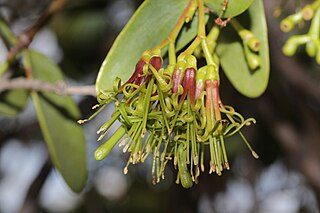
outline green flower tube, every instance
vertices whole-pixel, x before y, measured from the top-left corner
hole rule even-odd
[[[102,160],[110,153],[112,149],[116,144],[123,136],[126,132],[126,129],[122,126],[120,126],[118,130],[104,143],[98,147],[94,154],[96,160]]]
[[[191,188],[193,185],[192,178],[189,172],[186,164],[187,150],[184,149],[184,145],[182,144],[180,144],[178,150],[179,157],[178,162],[179,176],[181,183],[181,185],[185,188]]]

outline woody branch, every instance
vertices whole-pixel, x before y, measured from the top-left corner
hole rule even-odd
[[[60,82],[53,83],[49,83],[34,79],[19,78],[11,79],[7,79],[4,78],[0,79],[0,92],[5,91],[3,90],[17,89],[21,89],[37,91],[42,92],[51,92],[55,93],[59,95],[81,95],[96,96],[96,92],[95,87],[94,85],[80,86],[73,86],[69,85],[62,81]]]

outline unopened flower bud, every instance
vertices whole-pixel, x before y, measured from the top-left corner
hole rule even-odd
[[[291,31],[296,24],[302,21],[303,17],[303,14],[300,12],[289,16],[283,20],[281,21],[280,26],[280,27],[283,32],[287,32]]]
[[[178,61],[178,62],[175,67],[172,77],[173,84],[172,87],[172,91],[173,93],[177,93],[178,91],[179,85],[181,85],[183,80],[184,71],[186,64],[184,61]]]
[[[260,65],[260,60],[259,56],[253,53],[250,53],[246,54],[246,57],[248,65],[251,70],[256,70]]]
[[[314,12],[311,6],[309,5],[308,5],[304,7],[302,11],[303,15],[303,19],[307,21],[311,20],[313,18],[314,14]]]
[[[294,26],[294,23],[289,19],[286,19],[282,20],[280,24],[280,28],[283,32],[287,32],[291,31]]]
[[[179,157],[178,162],[179,175],[181,183],[184,188],[188,188],[192,187],[193,184],[191,176],[189,172],[186,164],[186,160],[187,150],[184,150],[182,143],[180,146],[179,144],[178,153]]]
[[[162,67],[163,60],[162,59],[160,56],[152,56],[149,62],[157,71]]]
[[[313,57],[315,57],[317,53],[317,48],[316,43],[312,40],[310,40],[310,41],[306,43],[306,51],[308,55],[308,56]]]
[[[297,49],[299,45],[298,43],[294,42],[293,38],[289,38],[291,39],[287,40],[282,49],[282,53],[283,51],[284,55],[289,56],[291,56],[295,54]]]
[[[246,43],[251,50],[255,52],[258,52],[260,49],[260,40],[254,36],[250,38],[249,38]]]
[[[194,68],[187,68],[185,72],[184,81],[184,93],[186,93],[187,92],[190,98],[191,104],[194,105],[195,95],[195,88],[196,76],[196,72]]]
[[[122,91],[125,85],[128,84],[135,82],[139,77],[140,79],[140,75],[144,74],[143,73],[144,68],[144,64],[145,66],[149,60],[150,59],[146,56],[143,56],[137,63],[135,69],[135,70],[131,77],[128,79],[126,83],[125,83],[120,87],[119,87],[118,91]],[[141,83],[141,80],[137,80],[139,81],[137,84]]]

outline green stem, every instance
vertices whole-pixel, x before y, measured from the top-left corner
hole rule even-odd
[[[178,58],[178,62],[179,61],[185,60],[183,59],[188,55],[192,55],[196,48],[201,44],[202,40],[202,38],[198,36],[197,36],[185,51],[180,54]]]
[[[166,38],[159,44],[152,49],[160,49],[164,47],[170,43],[174,43],[186,20],[189,21],[190,17],[192,17],[195,12],[197,7],[196,6],[197,3],[196,0],[190,0],[182,15],[180,17],[178,21],[173,29],[167,38]]]
[[[154,84],[154,78],[151,78],[150,82],[149,82],[147,90],[144,101],[144,108],[145,106],[144,110],[143,121],[142,127],[143,126],[141,137],[143,137],[146,130],[145,131],[146,127],[147,121],[149,111],[150,101],[151,96]]]
[[[205,20],[204,9],[204,5],[203,0],[198,0],[199,14],[199,19],[198,32],[198,36],[202,38],[202,39],[205,38],[206,34],[205,29]]]
[[[220,28],[216,25],[214,25],[210,31],[207,36],[207,43],[211,50],[210,51],[212,55],[214,49],[215,49],[217,42],[217,40],[220,34]]]
[[[168,53],[169,57],[169,64],[171,65],[175,65],[176,63],[176,56],[175,51],[176,53],[175,48],[175,42],[171,41],[170,40]]]
[[[166,113],[164,99],[163,94],[160,88],[158,91],[159,98],[160,104],[160,105],[162,109],[162,111],[161,109],[165,125],[167,127],[168,135],[172,134],[171,133],[171,130],[169,124]]]
[[[202,42],[201,41],[203,51],[207,64],[214,65],[216,67],[217,67],[216,63],[214,61],[212,56],[212,52],[210,48],[209,47],[208,43],[206,39],[203,39]]]
[[[203,0],[198,0],[199,13],[198,30],[198,35],[185,51],[180,54],[178,58],[178,61],[183,60],[187,55],[191,55],[200,44],[202,43],[206,44],[205,38],[206,40],[205,24],[204,7]],[[210,60],[211,54],[209,57],[208,55],[210,63],[212,61],[213,63],[213,60]],[[206,52],[210,52],[208,49]],[[207,45],[205,45],[206,47],[204,48],[207,48]]]
[[[306,6],[310,6],[310,7],[313,11],[317,10],[320,6],[320,0],[316,0],[316,1],[309,5]]]
[[[308,33],[309,36],[310,34],[310,37],[316,39],[320,39],[320,33],[319,35],[320,29],[320,8],[318,8],[314,17],[311,23],[310,29]],[[320,2],[319,0],[318,2]]]

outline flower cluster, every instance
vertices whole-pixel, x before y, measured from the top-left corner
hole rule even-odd
[[[153,183],[157,183],[164,177],[166,164],[172,160],[174,165],[178,170],[178,176],[177,181],[181,183],[183,187],[188,188],[192,186],[193,182],[197,182],[200,172],[205,170],[204,156],[206,147],[209,147],[210,159],[210,173],[214,172],[220,175],[223,170],[229,168],[224,139],[238,132],[243,136],[239,131],[243,127],[255,122],[253,118],[245,119],[231,107],[222,104],[219,94],[219,80],[217,67],[209,64],[197,70],[197,60],[193,55],[189,55],[178,61],[175,66],[170,66],[163,68],[162,58],[159,50],[145,53],[137,63],[135,71],[129,80],[121,85],[120,80],[116,79],[113,92],[105,94],[100,101],[106,103],[114,100],[115,110],[111,118],[99,129],[100,139],[104,137],[112,124],[117,120],[121,121],[121,126],[106,143],[102,144],[95,152],[96,159],[101,161],[121,138],[126,135],[119,145],[123,147],[123,152],[129,152],[130,156],[123,173],[127,173],[129,164],[143,163],[149,155],[153,154],[153,164],[152,169]],[[258,156],[251,150],[256,157]]]
[[[115,79],[113,90],[108,92],[100,91],[98,98],[100,108],[94,116],[107,105],[112,102],[116,108],[111,117],[98,131],[100,141],[104,137],[110,128],[117,119],[122,124],[105,143],[98,147],[95,153],[95,159],[100,160],[105,158],[120,140],[119,146],[123,147],[123,152],[129,153],[129,158],[123,172],[128,173],[128,165],[142,163],[151,155],[153,159],[152,174],[154,184],[165,178],[165,169],[168,163],[172,162],[177,171],[177,183],[181,183],[183,187],[188,188],[197,182],[201,172],[205,172],[205,153],[209,153],[209,173],[215,173],[221,175],[222,171],[230,169],[224,139],[238,133],[250,149],[254,157],[259,158],[252,149],[241,132],[241,128],[256,122],[253,118],[245,119],[230,106],[224,105],[220,99],[219,88],[220,84],[219,73],[219,58],[214,52],[214,48],[219,31],[218,27],[213,27],[207,37],[205,32],[204,5],[202,0],[191,1],[168,38],[152,49],[145,51],[138,61],[131,77],[123,84],[119,78]],[[174,43],[184,22],[190,20],[198,7],[199,24],[198,35],[190,45],[181,53],[177,57]],[[234,21],[233,26],[237,28],[244,43],[248,47],[247,51],[252,55],[257,54],[259,43],[252,33],[244,29]],[[205,57],[207,62],[206,66],[198,67],[195,51],[200,49]],[[169,64],[163,64],[162,51],[163,47],[168,47]],[[259,61],[250,68],[254,69],[259,65]],[[246,61],[252,61],[249,56]]]

